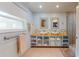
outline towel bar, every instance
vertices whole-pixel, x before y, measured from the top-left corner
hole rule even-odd
[[[8,37],[4,36],[4,40],[8,40],[14,38],[18,38],[18,36]]]

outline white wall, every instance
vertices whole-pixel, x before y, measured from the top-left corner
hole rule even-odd
[[[37,14],[32,14],[34,15],[34,19],[35,27],[39,29],[40,29],[40,23],[41,25],[40,21],[41,23],[41,18],[49,18],[49,19],[47,19],[48,24],[47,25],[51,24],[49,23],[50,18],[55,17],[54,16],[59,18],[59,29],[65,29],[66,31],[66,13],[46,13],[48,14],[42,13],[35,13]],[[48,28],[50,28],[49,26]]]
[[[70,40],[70,44],[74,44],[76,43],[72,41],[75,41],[76,29],[76,20],[75,22],[76,18],[76,13],[74,12],[70,12],[72,13],[68,13],[67,16],[67,20],[68,24],[67,22],[68,28],[68,35]]]
[[[79,3],[78,6],[76,8],[76,57],[79,57]]]
[[[27,23],[27,20],[29,23],[29,19],[32,19],[32,15],[30,11],[27,9],[27,12],[24,11],[20,8],[14,4],[13,3],[5,2],[4,3],[0,2],[0,11],[2,11],[10,14],[20,18],[26,22],[24,23]],[[11,56],[9,57],[14,56],[18,56],[16,50],[17,52],[16,42],[18,41],[15,39],[13,39],[7,42],[2,38],[6,35],[5,34],[1,35],[3,34],[0,34],[0,56]],[[26,47],[26,51],[29,47],[30,49],[30,39],[28,31],[26,32],[27,36],[26,34],[27,39],[26,37],[26,44],[27,42]],[[7,33],[8,36],[15,35],[12,33]],[[18,33],[13,32],[16,34]],[[28,24],[24,24],[26,25]],[[27,28],[26,27],[26,29],[27,29]]]
[[[15,38],[8,40],[4,40],[4,36],[8,36],[6,37],[11,36],[13,36],[18,34],[18,32],[13,32],[15,33],[9,33],[5,34],[7,33],[3,34],[0,34],[0,57],[7,57],[18,56],[17,53],[17,46],[16,43],[17,45],[17,40]]]
[[[75,50],[76,46],[75,48],[76,44],[76,20],[75,22],[76,18],[76,13],[74,12],[69,12],[71,13],[67,13],[67,28],[69,40],[69,46],[73,54],[75,55]]]
[[[0,11],[3,11],[13,15],[21,18],[26,19],[31,19],[32,15],[31,17],[31,13],[27,8],[26,10],[27,12],[24,11],[13,3],[5,2],[2,3],[1,1],[0,6]],[[28,20],[28,21],[29,21],[30,20]]]

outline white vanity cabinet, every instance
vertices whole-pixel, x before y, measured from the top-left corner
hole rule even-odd
[[[49,41],[50,40],[49,42],[51,47],[52,46],[62,46],[62,38],[60,37],[50,37]]]
[[[49,42],[50,47],[51,46],[55,46],[56,45],[55,42],[56,42],[54,37],[50,37]]]
[[[37,38],[37,44],[35,45],[39,46],[42,46],[42,38],[43,37],[39,36]]]
[[[63,47],[68,47],[69,44],[68,37],[66,36],[61,37],[63,36],[31,36],[32,40],[31,38],[31,47],[35,46],[33,47],[38,46],[44,46],[44,47],[48,46],[55,47],[60,47],[65,46]]]
[[[37,36],[32,36],[31,41],[31,46],[36,46],[36,42],[37,44],[36,39],[37,41],[36,37]]]

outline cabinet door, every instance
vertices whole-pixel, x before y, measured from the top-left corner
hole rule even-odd
[[[61,46],[62,45],[61,38],[56,38],[55,42],[56,44],[56,46]]]
[[[31,39],[31,46],[36,46],[36,36],[32,36]]]
[[[37,46],[42,46],[42,36],[38,36],[37,39]]]
[[[50,38],[49,41],[50,46],[55,46],[55,38]]]
[[[49,46],[49,38],[50,37],[46,36],[45,35],[43,45],[45,46]]]

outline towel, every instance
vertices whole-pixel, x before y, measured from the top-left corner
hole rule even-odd
[[[17,39],[17,52],[19,56],[22,56],[26,50],[25,37],[24,38],[25,35],[24,34],[20,34]]]

